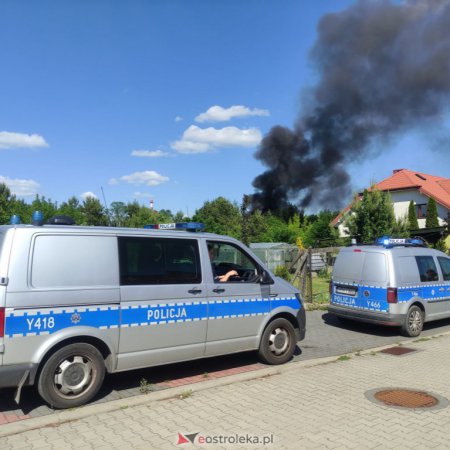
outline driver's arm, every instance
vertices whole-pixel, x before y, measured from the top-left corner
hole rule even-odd
[[[226,282],[228,281],[230,277],[234,276],[238,276],[238,272],[235,270],[231,270],[225,274],[217,277],[217,279],[221,282]]]

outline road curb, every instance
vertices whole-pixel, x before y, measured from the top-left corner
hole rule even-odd
[[[303,361],[296,361],[286,365],[269,367],[223,377],[166,389],[149,393],[82,407],[72,410],[59,411],[49,415],[6,424],[0,426],[0,438],[44,427],[60,425],[69,422],[87,418],[91,416],[136,406],[147,405],[159,401],[180,397],[189,392],[193,393],[228,385],[276,375],[301,368],[305,369],[331,363],[337,362],[340,356],[347,355],[366,355],[400,345],[411,345],[423,341],[443,336],[450,336],[450,331],[419,338],[414,341],[408,340],[382,346],[344,354]]]

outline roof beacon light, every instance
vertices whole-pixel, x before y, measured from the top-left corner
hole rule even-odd
[[[32,224],[35,226],[42,226],[44,222],[44,216],[42,211],[34,211],[32,214]]]
[[[15,214],[11,216],[10,220],[10,224],[13,225],[17,225],[21,223],[21,221],[20,216],[19,216]]]
[[[205,227],[204,223],[194,222],[184,222],[182,223],[169,223],[155,224],[145,225],[144,228],[147,229],[171,230],[175,230],[192,231],[192,232],[199,231],[204,231]]]

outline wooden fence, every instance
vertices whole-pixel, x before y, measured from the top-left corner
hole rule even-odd
[[[306,250],[299,250],[297,255],[292,260],[288,267],[289,272],[293,274],[292,283],[298,286],[302,295],[306,302],[313,302],[314,298],[313,285],[313,272],[321,270],[329,272],[334,264],[335,257],[342,247],[328,247],[326,248],[318,248],[314,249],[310,248]],[[320,255],[319,258],[314,255]]]

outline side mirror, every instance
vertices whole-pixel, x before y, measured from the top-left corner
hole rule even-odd
[[[267,271],[265,270],[263,270],[260,279],[260,284],[266,285],[275,283],[274,282],[274,281]]]

